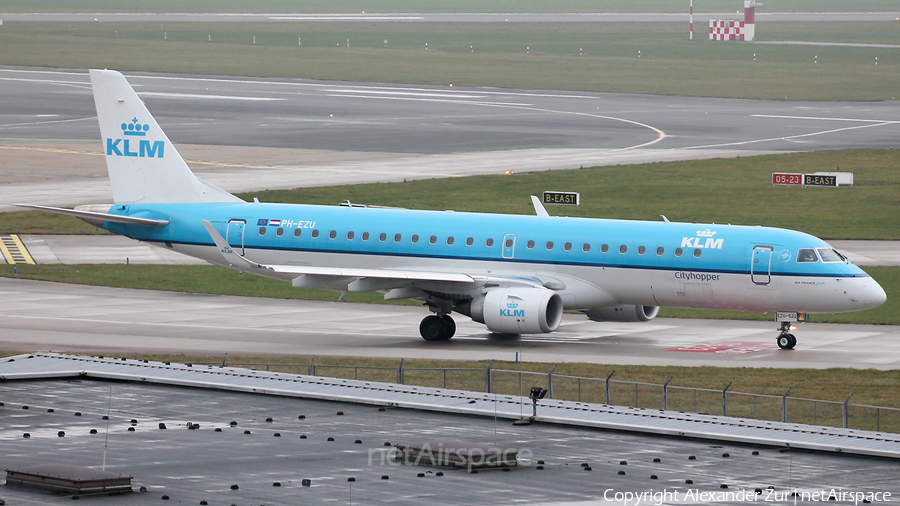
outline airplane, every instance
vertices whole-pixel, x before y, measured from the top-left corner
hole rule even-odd
[[[564,311],[580,311],[593,321],[646,322],[656,317],[661,306],[773,312],[781,325],[776,342],[781,349],[793,349],[797,343],[792,324],[808,313],[835,313],[870,309],[886,302],[886,293],[877,282],[824,241],[802,232],[768,227],[646,221],[551,217],[533,195],[536,216],[349,206],[329,206],[247,202],[195,176],[122,74],[112,70],[89,70],[113,196],[113,204],[79,206],[73,209],[23,204],[30,207],[74,216],[114,233],[156,245],[243,272],[292,283],[296,287],[315,287],[341,292],[383,292],[385,299],[411,299],[423,302],[431,313],[418,327],[426,341],[449,341],[457,329],[451,313],[463,314],[497,334],[547,334],[558,329]]]

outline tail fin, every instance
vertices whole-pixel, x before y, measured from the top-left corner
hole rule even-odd
[[[116,71],[91,69],[90,75],[105,154],[115,203],[186,203],[243,202],[239,198],[195,176],[174,147],[122,74]]]

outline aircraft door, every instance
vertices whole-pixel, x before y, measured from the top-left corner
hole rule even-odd
[[[516,235],[514,234],[506,234],[503,239],[502,250],[502,257],[508,259],[514,258],[514,251],[515,247]]]
[[[771,261],[774,247],[765,245],[755,245],[753,251],[751,265],[751,279],[754,284],[759,285],[768,285],[771,280],[770,270],[771,268]]]
[[[226,241],[238,255],[244,256],[244,234],[246,226],[246,220],[240,219],[233,219],[228,222],[226,233]]]

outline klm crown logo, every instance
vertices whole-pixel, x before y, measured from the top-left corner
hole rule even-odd
[[[132,139],[125,138],[116,139],[106,138],[106,156],[117,156],[159,158],[164,158],[164,141],[151,141],[142,139],[138,139],[137,151],[133,151]],[[135,137],[145,137],[150,128],[150,124],[143,124],[135,117],[128,123],[122,123],[120,126],[124,136]]]
[[[127,136],[145,136],[147,131],[149,130],[149,124],[140,124],[136,118],[134,118],[131,123],[121,123],[121,129],[123,130],[123,134]]]

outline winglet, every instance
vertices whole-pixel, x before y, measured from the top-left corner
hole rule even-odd
[[[539,198],[533,195],[532,194],[531,200],[537,216],[548,217],[550,216],[543,206]]]
[[[265,266],[252,261],[238,254],[229,246],[227,242],[212,225],[208,220],[202,220],[204,226],[227,262],[232,266],[247,266],[255,268],[264,268]]]

